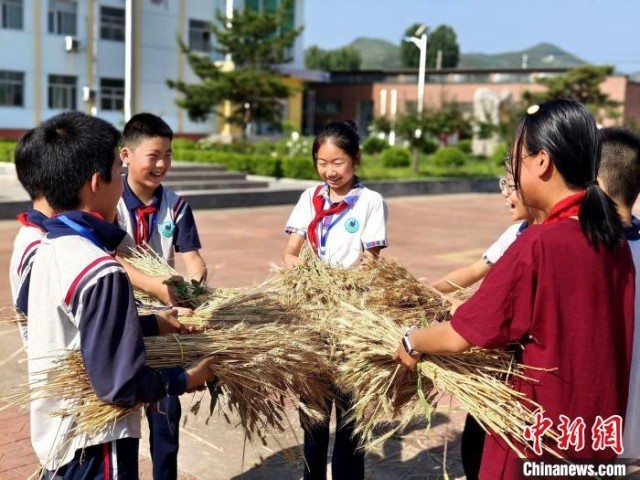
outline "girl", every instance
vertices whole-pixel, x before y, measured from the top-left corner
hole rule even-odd
[[[316,136],[312,149],[312,158],[317,171],[324,184],[307,189],[301,196],[286,225],[286,231],[290,236],[283,255],[284,264],[289,269],[303,263],[299,256],[304,243],[308,240],[318,257],[328,264],[345,267],[355,265],[363,254],[377,257],[381,249],[387,246],[386,228],[387,216],[387,207],[381,195],[365,187],[355,175],[354,171],[361,161],[360,143],[355,124],[351,121],[330,123]],[[352,422],[345,422],[344,417],[351,404],[348,396],[334,389],[337,421],[335,442],[332,458],[332,479],[356,480],[364,478],[364,452],[358,448],[358,439],[354,437],[354,426]],[[332,405],[328,401],[326,422],[304,429],[305,479],[325,479],[329,436],[329,421]],[[301,412],[301,424],[309,425]]]
[[[633,327],[634,273],[629,248],[623,240],[622,226],[614,205],[598,185],[596,178],[600,159],[601,138],[592,115],[580,104],[567,100],[555,100],[530,108],[517,129],[513,152],[514,183],[526,204],[543,211],[547,218],[542,224],[529,227],[494,266],[475,295],[457,309],[450,322],[408,332],[394,357],[412,370],[423,353],[442,354],[461,352],[475,346],[494,348],[518,341],[523,345],[522,358],[526,374],[534,382],[514,381],[513,386],[543,407],[543,414],[558,430],[561,415],[585,424],[585,445],[580,449],[570,442],[566,450],[556,450],[564,457],[570,459],[615,459],[615,449],[598,445],[599,435],[605,432],[599,419],[616,419],[624,416],[627,396]],[[480,474],[483,479],[520,478],[522,465],[512,450],[495,436],[486,436]]]

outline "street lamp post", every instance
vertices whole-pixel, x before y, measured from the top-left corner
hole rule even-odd
[[[414,132],[414,136],[417,144],[417,140],[422,136],[421,124],[422,120],[424,105],[424,96],[426,69],[427,39],[427,26],[423,24],[418,27],[413,37],[406,37],[405,40],[414,44],[420,51],[419,63],[418,82],[417,111],[418,125]],[[416,144],[414,147],[413,172],[418,175],[419,165],[419,150]]]

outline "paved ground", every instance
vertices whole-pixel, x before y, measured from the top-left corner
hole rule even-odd
[[[434,280],[451,269],[476,259],[510,222],[499,195],[468,195],[397,198],[389,200],[389,247],[383,255],[401,260],[419,278]],[[300,464],[294,457],[299,454],[300,438],[296,412],[292,408],[290,416],[294,429],[275,437],[265,446],[246,445],[241,432],[217,417],[206,426],[201,418],[189,416],[181,434],[180,468],[184,479],[220,480],[296,479],[300,477]],[[222,286],[242,286],[261,281],[268,276],[272,265],[279,265],[286,238],[282,231],[291,207],[263,207],[214,211],[196,211],[205,260],[212,268],[211,283]],[[464,413],[454,406],[444,406],[428,430],[417,428],[389,441],[367,457],[367,477],[374,480],[393,479],[443,478],[446,471],[450,479],[462,476],[459,458],[459,439]],[[35,470],[37,463],[29,442],[28,415],[14,407],[0,413],[0,479],[24,479]],[[11,325],[0,325],[0,392],[6,393],[24,380],[26,361],[16,329]],[[0,226],[0,273],[0,306],[7,308],[11,304],[7,274],[12,239],[18,228],[17,222],[1,221]],[[149,479],[149,461],[142,458],[142,479]],[[184,396],[182,409],[187,412],[194,399]]]

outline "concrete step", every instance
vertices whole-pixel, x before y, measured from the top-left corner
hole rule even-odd
[[[201,171],[225,171],[225,166],[218,164],[205,164],[186,162],[182,162],[173,160],[172,163],[171,171],[181,171],[179,172],[188,171],[194,172]]]
[[[246,180],[246,174],[241,172],[213,171],[174,171],[173,169],[166,175],[166,181],[189,181],[198,180],[202,181],[235,180]]]
[[[179,193],[182,191],[218,190],[241,189],[246,189],[267,188],[270,184],[266,182],[249,181],[243,178],[244,179],[228,180],[216,180],[204,179],[194,180],[170,179],[163,181],[163,185],[172,189]]]

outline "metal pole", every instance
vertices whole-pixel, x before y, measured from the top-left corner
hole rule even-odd
[[[417,111],[419,119],[421,119],[424,106],[424,93],[425,85],[426,65],[427,43],[427,34],[423,33],[416,44],[420,50],[419,68],[418,89],[418,96]]]
[[[134,80],[133,75],[133,65],[134,41],[133,34],[134,30],[133,25],[134,25],[133,10],[134,9],[133,0],[125,0],[125,81],[124,104],[124,121],[127,122],[132,116],[134,108],[133,84]]]
[[[396,136],[395,131],[395,126],[397,111],[397,96],[398,92],[397,89],[392,89],[390,93],[390,105],[391,125],[391,129],[389,135],[388,142],[391,146],[395,145],[395,140]]]

